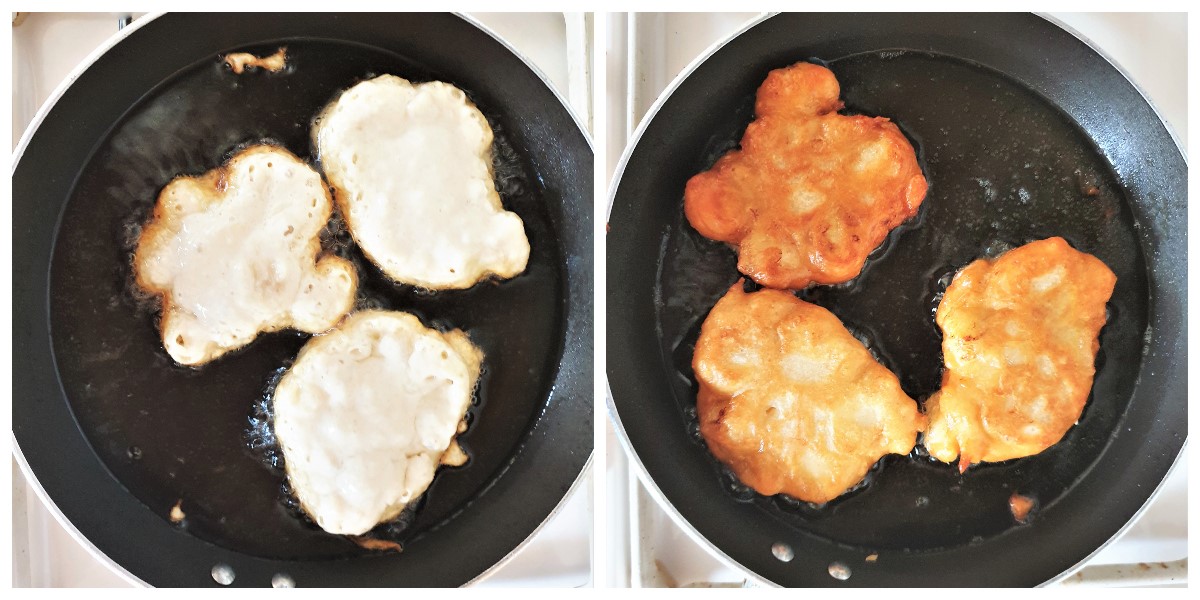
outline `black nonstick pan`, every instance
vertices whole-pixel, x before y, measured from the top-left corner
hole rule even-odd
[[[713,52],[661,98],[627,150],[614,192],[607,242],[607,363],[614,418],[652,493],[717,552],[760,578],[787,586],[1017,586],[1051,582],[1105,545],[1140,511],[1168,473],[1186,440],[1186,162],[1172,137],[1146,99],[1113,65],[1074,35],[1034,15],[785,14],[763,19]],[[829,308],[873,348],[913,398],[924,399],[939,388],[941,374],[940,333],[932,317],[937,297],[957,268],[1010,247],[1056,235],[1107,263],[1119,277],[1102,337],[1093,393],[1079,422],[1059,444],[1033,457],[973,467],[964,474],[920,455],[885,457],[872,470],[864,487],[820,507],[776,497],[763,497],[744,487],[715,461],[698,435],[691,358],[701,322],[716,301],[738,277],[734,250],[697,235],[682,213],[684,183],[737,143],[753,114],[754,92],[770,70],[804,60],[825,63],[839,78],[847,112],[888,116],[912,139],[931,187],[921,210],[911,222],[893,232],[853,283],[798,291],[802,298]],[[1007,504],[1013,493],[1037,502],[1025,524],[1015,520]]]
[[[456,586],[477,579],[521,545],[557,507],[590,459],[592,434],[592,150],[585,132],[545,81],[506,45],[465,18],[444,14],[186,14],[146,19],[100,56],[59,96],[23,146],[13,173],[13,430],[17,452],[59,512],[98,550],[141,582],[157,586],[232,585],[365,586]],[[324,238],[327,249],[352,259],[360,276],[359,306],[410,311],[434,328],[462,328],[485,353],[485,369],[462,444],[471,458],[464,467],[442,469],[414,512],[369,534],[402,545],[402,553],[366,550],[343,536],[329,535],[302,517],[287,495],[282,469],[262,426],[271,385],[309,337],[295,332],[276,332],[199,369],[176,366],[158,340],[156,308],[133,291],[130,281],[132,244],[161,187],[178,174],[203,174],[246,143],[269,140],[316,164],[309,136],[310,122],[324,104],[357,81],[387,72],[416,81],[441,80],[458,85],[481,108],[495,132],[494,173],[504,204],[523,218],[532,249],[528,270],[512,280],[483,282],[468,290],[431,293],[391,283],[360,253],[334,218]],[[269,54],[286,45],[289,66],[281,72],[232,73],[220,56],[233,50]],[[170,519],[177,504],[183,520]]]

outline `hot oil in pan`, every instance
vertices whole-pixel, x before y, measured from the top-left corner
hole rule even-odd
[[[176,175],[197,175],[218,166],[248,142],[274,141],[313,165],[310,121],[338,92],[371,75],[391,73],[416,81],[455,79],[428,71],[421,63],[367,46],[323,41],[291,40],[242,50],[268,55],[286,43],[290,67],[281,73],[250,72],[237,77],[214,55],[166,80],[116,123],[79,177],[61,223],[51,271],[51,322],[56,363],[75,418],[108,471],[151,511],[166,520],[177,501],[186,515],[179,531],[251,555],[285,558],[333,558],[368,553],[343,537],[327,534],[300,516],[288,500],[279,461],[275,468],[247,443],[247,431],[271,379],[294,358],[310,336],[290,331],[262,335],[248,346],[197,369],[176,366],[164,352],[156,327],[157,304],[131,287],[131,251],[160,189]],[[465,467],[441,470],[405,528],[389,524],[383,532],[404,542],[408,552],[419,551],[420,538],[463,509],[505,466],[546,401],[562,344],[563,258],[538,187],[539,176],[521,153],[522,142],[505,120],[503,107],[489,105],[485,90],[465,89],[495,129],[494,174],[505,207],[521,216],[532,250],[526,273],[507,281],[485,281],[468,290],[433,293],[390,282],[358,251],[336,218],[323,234],[323,249],[349,258],[359,271],[360,287],[356,307],[408,310],[436,329],[462,328],[485,353],[485,367],[469,417],[472,426],[459,438],[472,457]]]
[[[797,294],[834,312],[899,379],[907,394],[922,401],[939,388],[942,370],[941,337],[933,312],[954,273],[979,257],[994,257],[1010,247],[1057,235],[1105,262],[1118,276],[1101,342],[1093,393],[1080,420],[1057,445],[1036,456],[995,464],[977,465],[961,476],[953,466],[931,461],[919,446],[910,456],[883,457],[857,489],[822,506],[754,494],[713,459],[713,476],[722,480],[734,500],[751,502],[783,523],[842,544],[871,549],[918,551],[974,544],[1018,526],[1008,506],[1014,492],[1037,498],[1040,512],[1054,510],[1054,504],[1092,464],[1119,427],[1139,373],[1147,323],[1148,283],[1135,220],[1116,174],[1084,133],[1056,108],[1015,81],[986,68],[948,57],[905,50],[853,55],[828,63],[840,81],[848,112],[887,116],[897,123],[915,145],[930,187],[918,217],[890,235],[855,280],[838,286],[813,286]],[[682,420],[704,453],[695,411],[696,385],[690,363],[701,325],[710,309],[739,276],[733,249],[702,237],[687,222],[681,208],[662,237],[656,294],[658,335]],[[695,173],[708,168],[725,151],[736,146],[753,113],[753,89],[723,131],[716,131],[695,163]]]

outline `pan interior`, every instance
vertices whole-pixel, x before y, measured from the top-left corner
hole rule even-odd
[[[311,120],[336,93],[363,79],[386,73],[417,81],[454,79],[426,69],[420,62],[370,46],[328,40],[290,39],[274,44],[232,49],[265,55],[286,44],[289,67],[280,73],[250,72],[236,76],[215,55],[181,71],[146,95],[115,124],[78,178],[60,224],[51,265],[50,313],[55,362],[74,416],[98,457],[133,496],[165,520],[178,502],[186,516],[178,528],[211,543],[257,557],[315,559],[355,556],[366,552],[342,536],[328,535],[287,506],[282,470],[265,465],[262,453],[248,448],[249,421],[280,368],[289,365],[309,336],[290,331],[262,335],[248,346],[197,369],[176,366],[166,354],[158,337],[156,308],[135,293],[131,275],[131,255],[140,226],[152,210],[158,191],[175,176],[199,174],[218,166],[245,143],[276,142],[317,167],[309,136]],[[357,306],[414,312],[428,325],[441,329],[462,328],[485,353],[485,368],[469,418],[471,426],[459,439],[471,458],[465,467],[441,469],[406,528],[375,532],[411,543],[459,512],[503,470],[548,398],[562,349],[564,280],[562,253],[539,188],[539,180],[502,114],[464,85],[495,131],[494,162],[497,186],[506,208],[522,217],[532,250],[526,272],[512,280],[483,282],[468,290],[432,293],[392,283],[364,257],[335,219],[325,237],[326,248],[352,260],[360,278]]]
[[[1035,240],[1058,235],[1105,262],[1118,276],[1101,342],[1093,392],[1080,420],[1057,445],[1033,457],[972,467],[965,475],[920,455],[884,457],[869,475],[866,485],[822,507],[757,494],[742,485],[710,455],[713,479],[723,478],[731,500],[750,503],[781,524],[841,545],[872,550],[929,551],[974,545],[1018,527],[1007,504],[1014,492],[1036,499],[1039,511],[1049,510],[1098,460],[1128,408],[1140,368],[1148,319],[1149,287],[1134,214],[1107,160],[1069,117],[1019,82],[977,64],[943,55],[912,51],[884,51],[847,56],[828,63],[841,84],[847,112],[890,117],[911,138],[931,186],[918,216],[893,232],[855,280],[839,286],[815,286],[798,293],[799,297],[830,309],[898,376],[905,393],[922,401],[939,388],[942,370],[941,335],[932,315],[949,276],[972,261]],[[699,452],[706,452],[695,415],[696,384],[690,364],[700,326],[712,306],[739,277],[734,250],[700,236],[685,219],[680,205],[662,234],[655,294],[657,335],[679,416],[678,425],[688,430]],[[693,172],[705,171],[723,152],[736,147],[753,114],[754,89],[748,89],[740,107],[709,141]]]

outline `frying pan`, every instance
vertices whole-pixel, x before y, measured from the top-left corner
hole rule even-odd
[[[17,453],[55,508],[93,547],[136,579],[155,586],[216,586],[214,579],[246,586],[460,585],[475,580],[519,547],[558,506],[590,458],[592,354],[591,146],[576,120],[540,76],[492,34],[464,18],[446,14],[369,15],[190,14],[144,19],[82,71],[49,108],[23,146],[13,173],[14,331],[13,431]],[[360,276],[359,306],[411,311],[435,328],[461,327],[485,353],[485,371],[461,441],[471,458],[464,468],[442,469],[415,511],[370,533],[402,544],[403,553],[379,553],[322,531],[298,513],[285,488],[281,460],[270,439],[268,401],[272,383],[309,337],[292,331],[264,335],[247,347],[199,369],[178,367],[165,355],[157,335],[157,309],[130,286],[131,244],[162,186],[175,176],[212,170],[244,143],[269,140],[312,162],[309,121],[339,90],[384,72],[419,81],[439,79],[464,88],[496,132],[494,168],[503,202],[523,218],[532,249],[527,272],[511,280],[484,282],[468,290],[432,293],[390,283],[355,247],[335,216],[323,237],[324,246],[354,261]],[[290,65],[283,72],[234,75],[219,59],[230,50],[270,54],[287,45]],[[177,502],[185,516],[178,524],[168,518]]]
[[[1123,75],[1084,42],[1040,17],[1029,15],[786,15],[761,19],[693,65],[653,106],[618,168],[607,238],[607,352],[612,416],[650,491],[696,537],[748,572],[778,585],[927,586],[1034,585],[1052,581],[1096,552],[1139,512],[1168,473],[1186,440],[1186,162],[1153,108]],[[770,70],[804,60],[823,62],[839,77],[847,112],[890,116],[913,142],[931,187],[918,216],[892,233],[850,284],[809,288],[797,294],[834,312],[894,371],[907,394],[922,401],[939,387],[942,361],[933,310],[951,275],[974,259],[1055,234],[1106,262],[1119,275],[1102,338],[1093,393],[1080,420],[1057,445],[1033,457],[974,467],[964,474],[920,455],[884,457],[870,472],[865,486],[823,506],[758,495],[741,484],[709,454],[698,434],[691,358],[701,322],[716,301],[739,276],[733,250],[697,235],[681,212],[684,183],[738,143],[753,114],[754,92]],[[1007,504],[1014,492],[1037,500],[1027,524],[1016,523]]]

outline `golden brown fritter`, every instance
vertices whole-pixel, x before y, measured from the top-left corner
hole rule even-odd
[[[707,171],[690,178],[685,191],[685,211],[691,225],[705,237],[732,244],[739,249],[739,270],[767,287],[801,289],[811,282],[830,284],[848,281],[859,274],[869,253],[883,241],[889,231],[916,214],[928,188],[911,144],[888,118],[841,115],[840,87],[833,73],[824,67],[803,62],[771,72],[757,91],[755,120],[747,127],[739,149],[728,152]]]
[[[1101,260],[1070,247],[1062,238],[1055,237],[1023,245],[993,260],[979,259],[957,273],[938,308],[935,320],[942,329],[945,366],[942,389],[925,404],[931,422],[923,443],[934,458],[949,463],[958,460],[960,472],[977,462],[996,462],[1036,454],[1057,443],[1080,416],[1091,391],[1099,333],[1106,321],[1106,306],[1117,278]]]
[[[697,406],[702,434],[714,456],[731,467],[741,481],[763,495],[784,494],[817,504],[832,500],[859,482],[878,459],[889,453],[905,454],[911,450],[924,421],[914,401],[903,392],[895,375],[875,361],[867,349],[827,309],[802,301],[788,292],[767,289],[751,294],[743,293],[741,280],[715,305],[703,324],[692,362],[699,386]]]

